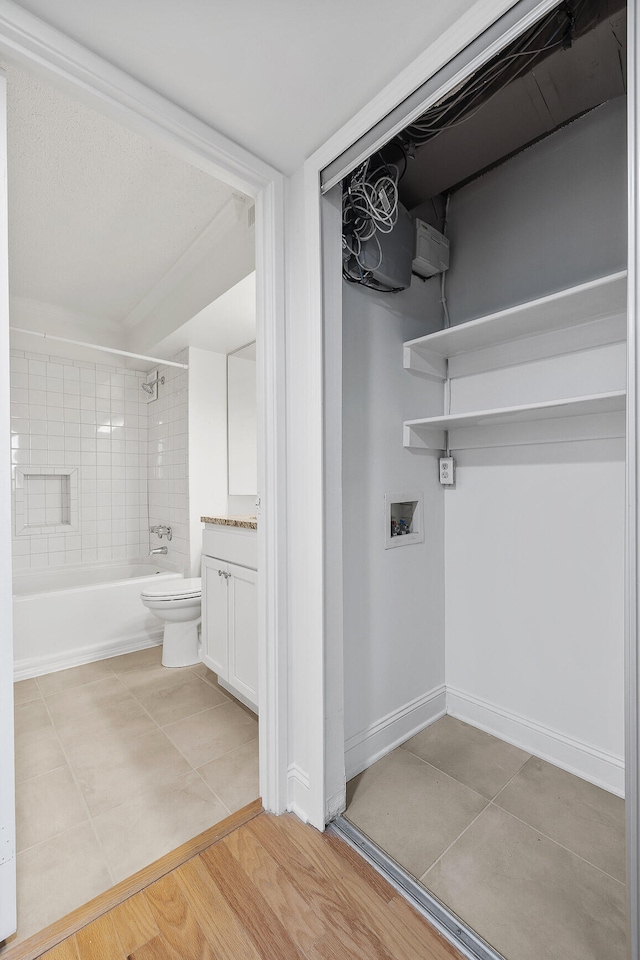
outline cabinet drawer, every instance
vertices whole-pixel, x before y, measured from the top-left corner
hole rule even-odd
[[[211,524],[205,526],[203,534],[203,553],[208,556],[215,557],[257,570],[257,531],[253,529],[237,528]]]

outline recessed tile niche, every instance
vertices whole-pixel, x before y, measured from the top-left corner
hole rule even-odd
[[[49,467],[15,468],[15,536],[56,534],[78,531],[78,488],[77,469]]]

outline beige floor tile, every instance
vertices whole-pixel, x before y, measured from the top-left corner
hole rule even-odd
[[[478,794],[405,750],[398,748],[352,780],[347,787],[347,818],[374,840],[392,857],[416,877],[420,877],[486,805],[487,801]]]
[[[85,664],[72,668],[48,674],[38,678],[38,683],[43,696],[47,697],[108,677],[113,676],[112,671],[105,660]]]
[[[55,727],[51,726],[41,730],[29,731],[15,737],[15,763],[16,781],[19,782],[37,776],[66,765],[66,759],[58,736]]]
[[[626,880],[625,808],[624,800],[557,767],[537,758],[531,758],[496,799],[496,804],[622,882]]]
[[[198,772],[231,812],[237,811],[260,796],[258,740],[254,740],[199,768]]]
[[[190,766],[161,730],[157,730],[151,733],[124,743],[112,741],[99,741],[93,745],[85,743],[66,746],[69,763],[76,777],[92,816],[105,812],[152,787],[164,783],[168,783],[189,772]]]
[[[194,676],[190,667],[176,668],[167,668],[158,661],[155,665],[151,663],[143,667],[129,670],[119,675],[121,682],[135,695],[140,691],[149,691],[154,690],[158,691],[170,689],[185,682]]]
[[[234,702],[229,701],[218,706],[181,721],[167,725],[163,731],[187,759],[193,767],[198,767],[258,737],[258,725],[256,717],[247,709]]]
[[[228,810],[212,793],[196,772],[192,771],[168,784],[164,784],[143,793],[95,819],[95,826],[116,882],[122,880],[228,816]]]
[[[14,703],[18,704],[40,699],[41,693],[36,678],[31,678],[14,683]]]
[[[151,687],[137,688],[135,695],[157,724],[161,726],[189,717],[225,702],[229,699],[218,689],[197,676],[190,674],[179,684],[172,685],[170,689],[156,689]]]
[[[16,737],[25,733],[52,728],[52,721],[48,710],[43,700],[36,700],[16,705],[14,711],[15,729]]]
[[[133,670],[143,669],[152,666],[157,666],[161,664],[162,650],[162,645],[160,644],[116,657],[108,659],[104,661],[113,671],[116,675],[120,676]]]
[[[191,667],[192,672],[201,678],[222,691],[228,696],[229,696],[228,692],[223,689],[218,683],[218,678],[216,674],[207,667],[204,663],[200,663]]]
[[[501,740],[450,716],[445,716],[403,744],[403,748],[408,750],[487,798],[492,799],[507,783],[529,758],[529,754]]]
[[[86,823],[17,855],[18,939],[25,939],[110,887],[113,882],[90,824]]]
[[[627,960],[626,936],[625,887],[492,804],[424,877],[423,883],[509,960]]]
[[[16,791],[16,830],[18,851],[22,851],[52,838],[88,820],[88,812],[68,767],[64,766],[17,784]]]
[[[86,716],[93,713],[101,704],[108,703],[113,705],[130,699],[130,694],[117,677],[111,676],[79,686],[72,691],[67,691],[46,697],[46,704],[51,714],[54,724],[62,724],[69,720]]]
[[[94,709],[88,714],[57,723],[56,728],[63,745],[76,748],[83,744],[90,744],[110,742],[121,743],[140,737],[157,729],[157,725],[149,716],[142,704],[131,694],[127,694],[127,698],[114,703],[108,700],[96,703]]]

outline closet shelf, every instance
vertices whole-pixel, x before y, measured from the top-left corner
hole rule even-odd
[[[409,341],[404,344],[404,369],[443,381],[455,372],[448,369],[448,359],[481,351],[504,348],[488,365],[499,366],[626,340],[626,326],[627,272],[623,271],[562,290],[552,294]],[[554,336],[549,346],[541,343],[545,334]]]
[[[443,450],[447,447],[460,449],[523,443],[560,441],[570,439],[591,439],[604,436],[624,436],[624,413],[626,405],[626,391],[618,391],[572,398],[413,420],[405,421],[403,425],[403,443],[406,448]],[[510,425],[519,425],[515,433],[509,430]],[[525,424],[532,425],[528,432],[521,427]]]

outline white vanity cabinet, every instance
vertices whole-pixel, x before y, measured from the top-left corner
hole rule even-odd
[[[206,524],[203,540],[202,575],[202,639],[201,658],[206,665],[217,674],[220,684],[257,713],[258,707],[257,625],[257,555],[256,533],[254,529]]]

